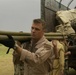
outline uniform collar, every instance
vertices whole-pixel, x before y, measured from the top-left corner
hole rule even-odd
[[[42,45],[47,39],[46,40],[45,36],[41,36],[43,37],[34,45],[37,49],[38,48],[41,46],[42,46]],[[31,47],[33,43],[31,40]]]
[[[47,40],[44,35],[36,44],[36,48],[40,48],[45,42]]]

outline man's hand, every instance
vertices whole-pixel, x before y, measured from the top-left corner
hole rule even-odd
[[[8,53],[11,47],[12,48],[13,48],[15,44],[15,42],[12,36],[11,35],[7,35],[8,39],[6,40],[1,40],[0,43],[7,47],[9,47],[8,51],[6,52]]]
[[[52,40],[53,50],[54,50],[55,58],[59,58],[57,47],[57,40]]]
[[[11,35],[7,35],[8,39],[6,40],[1,40],[0,43],[6,46],[7,47],[13,48],[15,44],[15,42],[12,36]]]
[[[57,40],[52,40],[52,43],[54,47],[57,47]]]

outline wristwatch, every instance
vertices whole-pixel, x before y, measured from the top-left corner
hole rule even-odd
[[[13,48],[15,50],[17,50],[18,46],[16,43]]]

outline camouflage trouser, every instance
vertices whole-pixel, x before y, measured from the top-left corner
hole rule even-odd
[[[24,75],[24,67],[22,65],[18,64],[16,65],[14,65],[14,75]]]

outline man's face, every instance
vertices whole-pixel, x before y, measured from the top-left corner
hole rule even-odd
[[[43,28],[41,23],[33,23],[31,29],[31,33],[32,39],[38,40],[43,36],[44,32]]]

